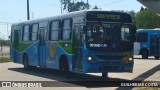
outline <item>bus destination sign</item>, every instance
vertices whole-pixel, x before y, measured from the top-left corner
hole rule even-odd
[[[128,23],[132,23],[132,20],[130,15],[125,13],[111,12],[88,12],[86,18],[87,21],[100,21],[113,22],[117,22]]]
[[[121,18],[120,15],[114,15],[102,14],[97,14],[97,18],[102,19],[114,19],[119,20]]]

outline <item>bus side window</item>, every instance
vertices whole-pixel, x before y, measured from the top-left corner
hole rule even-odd
[[[147,37],[148,39],[147,33],[138,33],[137,36],[137,42],[147,42]]]
[[[23,29],[22,36],[22,41],[29,41],[29,25],[25,25]]]
[[[49,32],[50,35],[49,36],[50,40],[59,40],[59,36],[60,26],[59,28],[60,24],[59,26],[60,22],[61,21],[53,21],[52,23],[51,21],[50,30],[50,34]]]
[[[36,41],[38,37],[38,35],[39,25],[37,24],[33,24],[32,27],[31,40],[32,41]]]
[[[69,40],[71,39],[71,34],[72,24],[71,19],[67,19],[63,21],[63,27],[62,32],[63,30],[62,36],[62,40],[66,40],[64,41]]]

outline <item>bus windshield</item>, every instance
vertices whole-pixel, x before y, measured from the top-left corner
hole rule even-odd
[[[89,47],[92,48],[96,48],[100,47],[105,48],[105,47],[116,48],[116,45],[118,49],[118,47],[122,42],[129,43],[131,42],[131,32],[130,34],[131,29],[130,25],[124,24],[123,25],[119,23],[107,23],[95,22],[91,22],[93,23],[88,23],[87,26],[87,42],[89,43]],[[127,45],[129,44],[124,44]],[[125,47],[124,45],[123,47]]]

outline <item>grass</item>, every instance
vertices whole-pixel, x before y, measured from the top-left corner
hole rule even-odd
[[[8,57],[0,57],[0,63],[9,62],[10,62],[10,58]]]

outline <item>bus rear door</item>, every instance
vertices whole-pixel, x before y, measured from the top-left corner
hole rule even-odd
[[[44,67],[46,66],[46,37],[47,27],[47,23],[45,22],[41,23],[40,22],[39,29],[39,38],[40,42],[39,47],[39,66]]]

